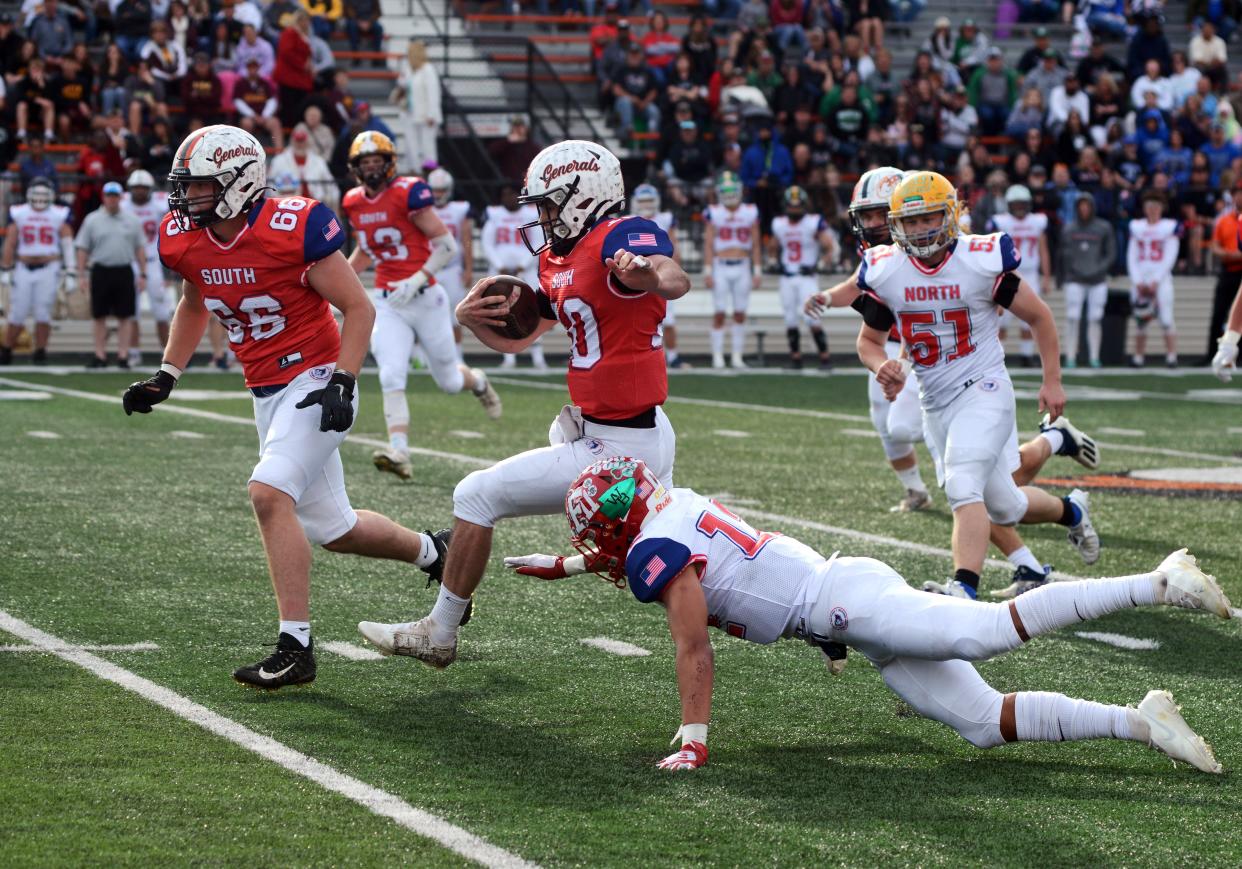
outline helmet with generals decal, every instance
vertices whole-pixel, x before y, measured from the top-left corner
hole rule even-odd
[[[239,128],[227,125],[213,125],[197,129],[185,139],[176,153],[168,180],[172,186],[169,208],[182,231],[198,229],[247,213],[266,191],[266,153],[254,136]],[[190,198],[187,191],[189,184],[198,181],[215,181],[214,193]]]
[[[533,205],[539,209],[539,218],[518,228],[522,239],[533,255],[550,248],[557,255],[567,255],[579,239],[601,219],[625,208],[625,189],[619,160],[606,147],[590,141],[570,140],[547,147],[535,157],[528,168],[524,188],[518,202]],[[542,231],[542,239],[531,240],[531,232],[537,228]]]

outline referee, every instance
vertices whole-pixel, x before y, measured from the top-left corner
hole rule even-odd
[[[129,369],[128,353],[136,310],[136,292],[145,289],[145,236],[139,218],[120,209],[123,188],[119,182],[111,181],[102,186],[103,205],[85,218],[76,238],[78,274],[86,274],[88,259],[90,264],[89,279],[91,311],[94,322],[94,356],[88,368],[105,368],[107,364],[106,351],[107,319],[110,315],[117,319],[118,368]]]

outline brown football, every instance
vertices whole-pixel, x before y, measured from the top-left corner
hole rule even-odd
[[[532,334],[538,326],[541,316],[535,291],[527,284],[519,278],[507,275],[500,275],[484,290],[483,297],[498,296],[509,296],[515,287],[519,289],[519,295],[506,316],[506,326],[491,328],[504,337],[517,340],[525,338]]]

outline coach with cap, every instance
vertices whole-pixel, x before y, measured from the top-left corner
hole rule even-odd
[[[111,180],[103,186],[103,205],[88,215],[77,234],[76,241],[79,274],[84,274],[89,260],[89,283],[92,315],[94,322],[94,357],[88,367],[106,368],[106,325],[109,315],[118,320],[118,368],[128,368],[127,356],[133,333],[133,321],[136,311],[136,292],[145,289],[145,272],[146,256],[144,231],[138,218],[120,208],[123,189],[120,183]]]

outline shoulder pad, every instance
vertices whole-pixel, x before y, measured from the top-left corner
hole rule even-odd
[[[655,601],[668,583],[682,572],[691,560],[691,553],[688,547],[672,539],[658,538],[639,539],[631,549],[626,560],[626,573],[630,590],[640,602],[646,603]]]
[[[600,251],[601,262],[615,254],[617,250],[625,250],[638,255],[653,254],[673,256],[673,245],[666,232],[651,220],[639,217],[626,217],[615,221],[610,221],[602,225],[602,241]]]

